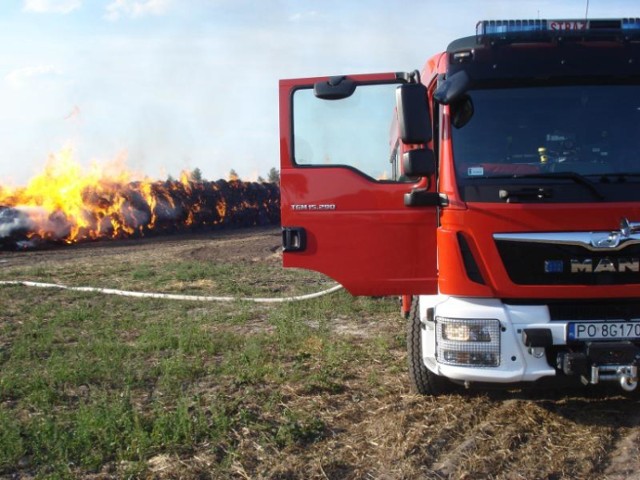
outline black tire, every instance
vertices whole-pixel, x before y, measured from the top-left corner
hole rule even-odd
[[[446,378],[438,375],[430,371],[424,364],[422,360],[421,335],[422,326],[420,321],[418,296],[412,298],[411,306],[407,322],[407,343],[409,375],[412,390],[417,393],[425,395],[440,395],[452,392],[456,386]]]

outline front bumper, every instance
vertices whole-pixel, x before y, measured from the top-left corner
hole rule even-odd
[[[545,377],[579,377],[583,383],[618,380],[624,389],[632,391],[637,383],[637,368],[640,363],[640,346],[635,340],[620,342],[579,342],[568,340],[568,322],[550,318],[548,305],[516,305],[504,303],[498,299],[421,296],[421,308],[423,359],[426,366],[436,374],[461,382],[501,383],[506,384],[536,381]],[[479,363],[474,365],[452,364],[442,353],[442,344],[447,342],[443,339],[441,322],[449,319],[471,319],[472,323],[482,319],[490,323],[498,321],[499,327],[499,361],[490,366]],[[610,358],[601,353],[606,350],[611,352]],[[580,367],[574,369],[566,367],[572,363]],[[619,352],[624,352],[621,363]],[[482,349],[483,343],[476,343]],[[462,344],[461,349],[468,348]]]

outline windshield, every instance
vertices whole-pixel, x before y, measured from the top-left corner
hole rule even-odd
[[[640,172],[640,163],[636,161],[640,142],[640,86],[577,86],[480,90],[469,92],[475,113],[467,124],[452,131],[458,175],[470,177],[554,171],[573,172],[585,175],[616,172]]]
[[[585,182],[600,183],[613,183],[623,177],[627,180],[640,172],[640,86],[636,85],[572,86],[490,89],[470,91],[465,105],[452,106],[451,117],[456,119],[456,109],[474,112],[465,124],[452,127],[454,158],[459,185],[463,188],[468,185],[493,184],[492,179],[524,179],[529,183],[548,185],[550,180],[567,183],[583,183],[577,189],[584,189]]]

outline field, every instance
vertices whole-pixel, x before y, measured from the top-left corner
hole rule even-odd
[[[237,301],[228,303],[135,298],[16,285],[0,287],[0,478],[139,478],[408,479],[423,478],[576,479],[640,479],[640,400],[623,396],[620,389],[552,391],[465,391],[437,398],[412,395],[406,374],[405,327],[395,298],[355,298],[343,291],[308,301],[266,304]],[[281,297],[315,292],[331,287],[333,282],[316,273],[281,269],[279,229],[267,228],[188,237],[180,236],[133,241],[105,242],[39,251],[0,253],[0,280],[24,280],[142,291],[242,297]]]

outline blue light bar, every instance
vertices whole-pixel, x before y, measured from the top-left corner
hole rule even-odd
[[[505,35],[530,32],[565,33],[569,32],[608,31],[621,31],[627,33],[640,33],[640,18],[624,18],[622,19],[596,19],[592,20],[578,19],[566,19],[548,20],[544,19],[532,20],[487,20],[478,22],[476,26],[476,35]]]
[[[546,20],[490,20],[486,21],[479,21],[476,27],[476,35],[499,34],[504,34],[520,32],[545,31],[547,30]]]
[[[623,18],[621,26],[622,30],[627,31],[640,31],[640,18]]]

